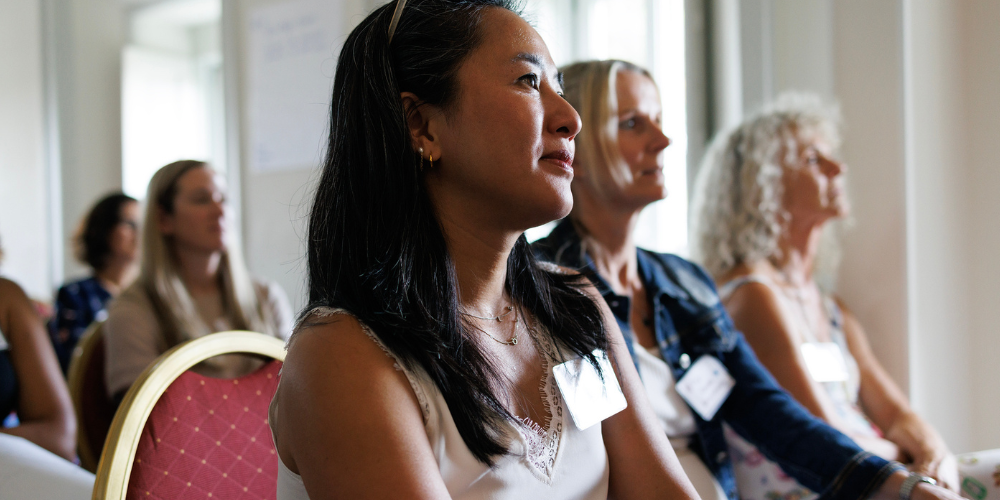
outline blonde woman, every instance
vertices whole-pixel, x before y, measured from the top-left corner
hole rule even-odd
[[[537,254],[547,260],[588,273],[611,310],[638,371],[656,418],[701,498],[718,500],[748,498],[743,490],[738,490],[723,434],[724,422],[758,445],[790,474],[828,498],[932,499],[958,497],[949,491],[923,483],[926,478],[904,472],[901,465],[865,452],[847,437],[811,415],[778,386],[757,359],[724,310],[710,277],[697,265],[678,257],[637,248],[632,232],[642,208],[665,197],[663,151],[671,143],[661,130],[661,105],[657,86],[646,70],[622,61],[591,61],[563,67],[566,97],[580,113],[583,125],[577,139],[577,155],[573,164],[573,212],[546,238],[534,244]]]
[[[839,299],[817,286],[816,270],[821,248],[832,249],[823,235],[830,222],[848,216],[849,206],[845,192],[845,166],[836,156],[839,141],[837,112],[813,96],[787,93],[766,109],[716,139],[702,164],[693,201],[695,255],[720,284],[720,294],[738,329],[742,331],[760,359],[780,384],[811,412],[856,441],[863,448],[888,459],[908,463],[912,470],[936,478],[952,489],[958,486],[954,459],[938,433],[912,410],[906,398],[873,355],[860,323]],[[755,459],[760,454],[733,434],[729,436],[735,454],[746,459],[736,467],[742,484],[768,484],[774,492],[797,488],[790,480],[782,480],[774,467]]]
[[[224,185],[221,177],[204,162],[184,160],[162,167],[150,181],[146,203],[140,276],[112,305],[105,327],[107,360],[106,375],[109,394],[118,401],[143,370],[163,352],[183,341],[230,329],[247,329],[286,339],[291,331],[292,313],[286,294],[275,284],[255,280],[249,275],[230,230]],[[251,371],[259,362],[245,357],[233,355],[214,358],[198,366],[203,374],[219,377],[232,377]]]

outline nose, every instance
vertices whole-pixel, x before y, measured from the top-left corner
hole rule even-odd
[[[548,127],[550,132],[562,137],[572,140],[578,135],[582,127],[582,122],[580,117],[576,110],[561,96],[553,91],[552,94],[553,98],[550,99],[551,104],[547,106],[546,118],[548,122]]]
[[[834,178],[842,174],[846,171],[847,167],[844,163],[834,160],[830,159],[826,159],[823,163],[825,176],[826,175],[831,178]]]
[[[651,128],[653,137],[650,143],[650,147],[653,153],[658,153],[668,147],[672,142],[663,132],[661,127],[655,124]]]

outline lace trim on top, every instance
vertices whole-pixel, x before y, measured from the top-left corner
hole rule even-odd
[[[398,371],[403,372],[413,391],[418,401],[425,426],[429,423],[431,413],[429,401],[423,389],[416,379],[416,375],[404,367],[404,363],[383,344],[382,342],[366,324],[348,311],[341,308],[333,308],[325,306],[321,306],[313,309],[308,316],[327,317],[339,314],[344,314],[355,318],[361,326],[364,333],[388,356],[393,359],[394,363],[393,367]]]
[[[546,483],[551,483],[559,450],[564,427],[564,407],[561,395],[556,385],[553,370],[554,365],[558,358],[555,349],[547,335],[540,335],[532,328],[532,338],[542,360],[545,375],[540,382],[539,390],[542,398],[543,408],[547,416],[543,427],[526,417],[521,419],[521,425],[518,431],[524,441],[526,449],[524,460],[534,474]]]

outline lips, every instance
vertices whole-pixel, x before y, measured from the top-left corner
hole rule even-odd
[[[568,171],[572,171],[573,155],[570,151],[563,149],[553,151],[542,156],[541,159],[549,161],[558,165],[562,168]]]

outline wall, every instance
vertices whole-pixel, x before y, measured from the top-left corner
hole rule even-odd
[[[32,296],[42,298],[49,297],[51,277],[49,256],[51,245],[49,212],[48,179],[45,166],[45,144],[42,25],[40,0],[1,0],[0,5],[0,74],[0,243],[6,255],[0,269],[4,276],[14,279]]]
[[[970,227],[966,218],[971,206],[966,186],[976,177],[968,166],[965,129],[968,125],[963,102],[963,83],[966,64],[961,11],[947,0],[912,2],[907,5],[906,19],[910,32],[907,38],[909,155],[911,166],[911,195],[908,199],[911,237],[911,368],[914,405],[944,433],[947,442],[958,449],[976,448],[981,437],[974,425],[972,351],[970,326],[978,312],[970,301],[973,291],[971,276]]]
[[[58,126],[52,139],[58,145],[58,157],[52,160],[60,166],[62,211],[62,239],[53,243],[62,247],[67,246],[81,218],[97,199],[108,192],[121,188],[121,52],[126,36],[125,8],[120,0],[73,0],[67,1],[43,0],[50,3],[48,23],[52,26],[48,43],[52,44],[53,70],[49,75],[55,93],[54,102]],[[63,262],[65,276],[74,277],[86,273],[85,268],[73,259],[71,252],[66,251]],[[55,275],[55,285],[63,276]]]
[[[1000,448],[1000,429],[997,425],[997,416],[1000,412],[1000,379],[996,375],[1000,349],[995,312],[1000,310],[1000,260],[996,256],[1000,247],[1000,228],[995,222],[1000,216],[1000,169],[997,164],[996,144],[1000,131],[1000,65],[996,64],[1000,49],[1000,2],[941,2],[957,10],[961,24],[959,30],[963,34],[961,49],[964,80],[960,92],[965,98],[964,106],[966,127],[960,131],[963,140],[957,144],[965,153],[970,205],[963,218],[969,234],[968,271],[972,286],[968,289],[971,337],[967,342],[971,372],[969,382],[973,433],[970,442],[977,448]],[[950,342],[966,342],[960,336]],[[948,336],[950,330],[943,330],[940,335]]]
[[[230,129],[238,131],[238,135],[230,137],[230,168],[238,168],[240,172],[243,238],[248,265],[254,274],[278,282],[288,293],[297,312],[305,305],[306,294],[305,229],[311,195],[326,144],[317,144],[313,163],[300,165],[288,170],[264,172],[252,168],[249,158],[251,145],[248,60],[251,55],[246,29],[253,9],[293,2],[278,0],[226,0],[223,5],[223,34],[227,76],[238,75],[234,86],[227,86]],[[377,3],[366,0],[349,0],[344,2],[328,3],[325,8],[336,9],[333,14],[342,20],[341,32],[322,67],[310,68],[297,79],[330,79],[333,75],[340,44],[349,32]],[[321,102],[312,104],[326,109],[327,104]]]

